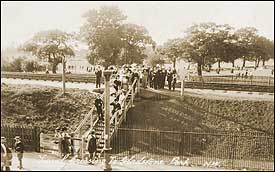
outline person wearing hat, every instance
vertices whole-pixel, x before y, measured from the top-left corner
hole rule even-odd
[[[97,142],[96,138],[95,131],[92,131],[88,136],[87,151],[88,149],[89,155],[89,160],[90,164],[93,164],[93,159],[94,161],[95,154],[97,147],[96,142]]]
[[[102,72],[98,67],[95,72],[96,78],[96,88],[100,88],[101,82]]]
[[[103,121],[104,120],[103,115],[104,115],[103,112],[103,103],[104,105],[102,98],[101,100],[101,96],[99,95],[98,95],[95,100],[94,104],[96,108],[99,120]]]
[[[10,171],[10,167],[12,164],[12,153],[10,149],[10,148],[7,147],[6,139],[5,137],[1,137],[1,171]]]
[[[61,136],[62,134],[62,139],[61,143],[62,147],[62,158],[65,158],[69,156],[70,152],[70,140],[69,142],[70,137],[67,131],[68,130],[67,127],[63,127],[62,129],[62,133]]]
[[[119,99],[115,98],[113,102],[109,104],[112,106],[112,110],[111,111],[113,116],[118,110],[121,110],[121,106],[119,102]]]
[[[58,144],[58,148],[59,156],[62,157],[62,139],[61,128],[59,127],[58,126],[55,130],[55,138],[57,139],[54,143]]]
[[[23,168],[22,162],[24,150],[24,146],[22,142],[20,137],[18,136],[16,136],[15,139],[15,144],[14,146],[16,154],[17,152],[18,161],[19,159],[19,164],[18,168],[21,169]]]
[[[171,90],[172,87],[173,75],[171,68],[170,67],[167,73],[167,78],[169,90]]]

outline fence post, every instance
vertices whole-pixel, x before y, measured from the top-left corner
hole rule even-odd
[[[181,96],[183,96],[184,92],[184,79],[182,79],[181,82]]]
[[[35,128],[35,132],[36,140],[35,138],[36,146],[36,151],[39,152],[40,152],[40,128],[36,126]]]
[[[188,133],[190,134],[189,137],[189,150],[191,156],[192,150],[192,133]]]
[[[82,137],[81,144],[81,159],[84,160],[84,137]]]

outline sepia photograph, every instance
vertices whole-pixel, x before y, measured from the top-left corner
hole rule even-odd
[[[1,1],[1,171],[274,171],[274,1]]]

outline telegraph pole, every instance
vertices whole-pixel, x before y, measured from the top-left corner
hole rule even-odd
[[[65,57],[62,57],[62,67],[63,65],[62,75],[63,89],[63,95],[65,95]]]
[[[104,134],[104,138],[105,140],[104,145],[104,149],[103,147],[104,152],[105,164],[104,171],[111,171],[112,169],[110,163],[110,150],[111,152],[110,143],[110,77],[112,73],[112,71],[110,70],[106,70],[104,71],[105,85],[105,92],[104,103],[105,111],[104,118],[105,116]]]

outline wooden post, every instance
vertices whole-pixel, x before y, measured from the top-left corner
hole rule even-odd
[[[77,145],[79,150],[79,158],[82,158],[82,148],[83,150],[82,145],[82,141],[79,140]],[[81,138],[81,134],[79,130],[78,134],[78,138]]]
[[[63,65],[62,75],[63,89],[63,95],[65,95],[65,60],[63,56],[62,59],[62,67]]]
[[[181,83],[181,96],[185,95],[184,94],[184,80],[182,78]]]
[[[84,160],[84,154],[85,156],[84,148],[85,150],[84,145],[84,141],[85,141],[84,137],[82,137],[81,144],[81,159]]]
[[[270,86],[271,82],[271,77],[268,77],[268,86]]]

